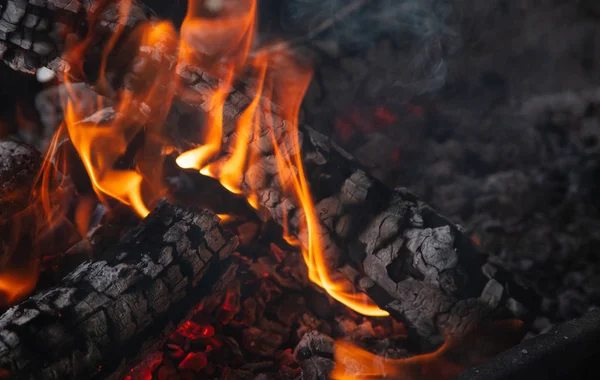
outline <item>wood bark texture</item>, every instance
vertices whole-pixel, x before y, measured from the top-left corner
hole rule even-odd
[[[106,377],[125,365],[129,360],[156,349],[199,302],[227,267],[228,258],[236,247],[238,239],[220,230],[218,217],[210,212],[183,208],[161,201],[157,207],[140,225],[97,259],[83,263],[61,281],[60,285],[49,290],[38,292],[0,317],[0,374],[9,379],[73,379]]]
[[[126,28],[132,29],[139,22],[149,18],[152,12],[139,1],[133,0],[130,11],[126,20],[120,20],[119,0],[0,0],[0,58],[14,70],[32,73],[39,67],[46,66],[58,72],[69,71],[72,62],[64,55],[66,41],[72,44],[83,41],[88,35],[93,37],[86,49],[86,56],[91,58],[100,53],[102,48],[119,25],[124,23]]]
[[[299,136],[295,135],[290,123],[278,116],[279,107],[262,98],[260,131],[249,144],[250,155],[256,153],[261,157],[245,171],[241,188],[249,194],[256,191],[261,206],[280,224],[290,221],[292,231],[306,247],[308,237],[299,228],[303,215],[297,201],[285,194],[282,184],[287,178],[277,167],[274,149],[269,130],[273,131],[285,155],[301,154],[320,225],[319,235],[330,267],[339,269],[382,308],[401,321],[428,346],[439,344],[447,334],[463,334],[486,320],[517,318],[530,322],[539,308],[539,297],[515,275],[493,264],[457,226],[405,189],[391,189],[364,171],[356,160],[334,142],[306,125],[300,125]],[[224,108],[224,153],[236,138],[234,131],[237,118],[251,101],[252,88],[241,86],[230,93]],[[188,67],[181,71],[182,85],[199,93],[208,91],[219,82],[198,68]],[[300,152],[295,152],[291,140],[300,138]],[[177,127],[170,125],[169,131]]]

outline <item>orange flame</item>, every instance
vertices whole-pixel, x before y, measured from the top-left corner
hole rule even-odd
[[[224,85],[219,87],[214,93],[210,101],[210,106],[211,112],[204,144],[192,150],[185,152],[177,157],[176,162],[181,168],[188,169],[194,169],[201,170],[208,161],[220,152],[222,142],[223,120],[223,106],[227,97],[230,84],[233,77],[233,71],[230,71]]]
[[[287,197],[293,198],[304,213],[305,220],[301,223],[299,235],[307,237],[302,241],[304,258],[308,267],[310,280],[326,290],[333,298],[362,314],[372,316],[388,316],[387,312],[380,309],[363,293],[356,291],[350,282],[327,265],[321,238],[322,228],[315,212],[300,153],[297,119],[302,99],[312,75],[311,70],[302,69],[290,62],[280,65],[289,69],[285,76],[292,79],[287,84],[267,82],[267,69],[272,56],[258,52],[250,64],[258,74],[253,99],[238,119],[233,137],[228,143],[229,155],[219,159],[216,155],[221,154],[223,133],[223,106],[229,93],[219,88],[210,99],[211,118],[204,144],[181,154],[176,161],[180,167],[199,170],[201,174],[217,178],[226,189],[237,194],[243,193],[254,208],[259,208],[258,197],[252,183],[242,186],[242,181],[249,166],[257,159],[249,149],[250,142],[261,134],[262,111],[270,112],[270,99],[274,93],[280,94],[277,103],[284,110],[282,117],[290,123],[281,142],[275,136],[274,130],[270,130],[272,141],[274,146],[279,178]],[[239,1],[225,1],[225,10],[219,12],[226,17],[208,20],[199,9],[200,3],[191,1],[186,19],[182,28],[183,51],[182,60],[190,59],[190,52],[201,46],[205,55],[219,54],[228,57],[230,64],[225,85],[226,90],[230,85],[233,77],[243,70],[243,64],[248,64],[247,59],[254,27],[256,1],[243,0]],[[286,220],[284,226],[288,240],[292,240]],[[226,8],[233,3],[239,4],[237,8]]]
[[[525,334],[525,324],[521,321],[512,319],[484,323],[472,330],[461,336],[449,336],[441,347],[433,352],[408,358],[396,359],[388,358],[376,355],[356,346],[349,341],[341,340],[336,341],[334,354],[335,366],[330,376],[336,380],[363,380],[388,378],[409,380],[413,379],[426,380],[445,380],[452,379],[464,370],[484,362],[518,343]]]
[[[73,104],[69,101],[66,108],[65,120],[71,140],[81,158],[91,180],[93,187],[100,199],[104,199],[105,194],[133,207],[140,216],[144,217],[150,212],[142,201],[141,190],[142,176],[136,172],[131,170],[118,171],[113,169],[114,165],[118,159],[126,150],[128,143],[125,137],[119,130],[119,123],[115,121],[113,125],[99,126],[92,123],[77,123],[82,118],[77,116]]]
[[[282,117],[289,122],[289,131],[282,143],[274,141],[277,164],[281,182],[291,185],[291,189],[287,189],[297,200],[301,209],[304,213],[304,223],[298,236],[307,236],[303,251],[304,258],[308,268],[309,279],[319,286],[325,289],[328,293],[333,298],[361,314],[369,316],[386,316],[390,314],[379,308],[366,294],[358,292],[353,288],[351,283],[343,278],[341,274],[332,271],[327,262],[323,245],[320,236],[324,234],[323,227],[317,217],[303,166],[298,137],[298,113],[312,74],[309,70],[303,69],[288,61],[285,67],[291,68],[293,72],[286,73],[285,77],[291,80],[285,84],[285,94],[278,99],[278,103],[282,108]],[[293,156],[282,154],[283,144],[292,144],[287,150],[292,152]],[[287,180],[282,176],[291,173],[292,181]],[[294,240],[288,233],[287,240]]]
[[[339,340],[335,346],[335,366],[330,378],[337,380],[356,380],[379,379],[387,378],[408,380],[413,379],[423,379],[440,380],[449,379],[459,374],[464,368],[448,360],[444,356],[448,351],[449,345],[445,344],[435,352],[404,359],[391,359],[376,355],[360,348],[347,341]]]
[[[142,62],[150,61],[144,66],[136,65],[135,76],[129,79],[141,85],[135,87],[135,91],[130,88],[120,91],[118,104],[114,107],[116,114],[115,119],[97,126],[94,122],[79,122],[89,115],[77,107],[83,101],[75,91],[70,91],[68,98],[62,100],[66,103],[65,124],[71,141],[82,161],[98,198],[106,204],[106,197],[113,198],[133,208],[139,216],[144,217],[150,212],[142,194],[142,188],[145,183],[159,181],[159,162],[140,162],[135,169],[124,170],[114,168],[118,161],[125,153],[132,139],[143,130],[147,142],[138,154],[145,160],[156,161],[156,154],[151,152],[154,147],[151,141],[161,139],[162,126],[176,89],[175,72],[175,65],[168,61],[168,55],[177,57],[178,40],[173,26],[167,22],[144,24],[138,28],[130,40],[123,43],[126,48],[129,41],[140,49],[133,61],[140,57]],[[131,5],[129,0],[119,7],[119,24],[104,50],[100,68],[99,87],[109,87],[105,73],[108,59],[120,37]],[[82,53],[89,40],[85,40],[71,50],[71,57]],[[155,59],[148,59],[143,54],[152,57],[153,48],[165,56],[165,62]],[[151,183],[155,190],[162,186]],[[102,101],[99,97],[97,104],[102,105]],[[148,109],[151,114],[143,114]],[[147,81],[152,75],[153,81]],[[71,84],[67,81],[68,89]]]
[[[27,267],[22,269],[12,268],[5,268],[4,272],[0,274],[0,295],[2,295],[4,299],[0,299],[0,305],[8,304],[12,304],[24,298],[33,291],[37,283],[39,268],[38,260],[32,260]]]

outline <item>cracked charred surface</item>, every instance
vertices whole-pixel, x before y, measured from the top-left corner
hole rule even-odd
[[[210,212],[181,208],[163,201],[140,225],[96,260],[83,263],[61,281],[60,285],[47,291],[40,292],[6,312],[0,319],[0,367],[11,379],[66,379],[104,377],[113,373],[123,373],[128,360],[155,349],[167,337],[198,303],[204,294],[203,283],[209,290],[226,267],[227,260],[237,245],[237,239],[222,231],[218,224],[219,219]]]
[[[281,224],[289,219],[293,232],[306,247],[308,237],[298,229],[303,216],[295,200],[285,196],[275,163],[274,150],[268,131],[271,127],[286,155],[301,154],[320,224],[319,232],[329,265],[340,270],[372,298],[382,308],[401,321],[428,347],[438,345],[447,334],[464,334],[483,321],[492,319],[517,318],[529,323],[539,307],[539,299],[535,293],[509,272],[493,264],[458,227],[405,189],[391,189],[365,172],[350,154],[326,137],[305,125],[301,125],[299,134],[301,153],[292,151],[292,139],[296,138],[289,123],[275,114],[272,120],[261,114],[261,130],[249,145],[251,151],[259,153],[263,157],[246,171],[242,185],[243,191],[257,193],[261,205]],[[235,121],[250,100],[251,89],[239,87],[230,94],[225,106],[225,152],[229,151],[226,144],[232,141]],[[205,90],[219,82],[197,68],[184,67],[181,73],[182,83],[188,89]],[[263,112],[277,111],[279,107],[262,100]]]
[[[301,154],[320,224],[319,234],[329,266],[340,271],[399,321],[404,322],[412,333],[428,348],[439,345],[447,334],[462,335],[484,321],[492,319],[517,318],[530,322],[539,307],[539,297],[511,273],[493,264],[458,227],[405,189],[392,189],[365,172],[354,158],[330,139],[306,125],[301,125],[298,137],[288,121],[279,116],[281,109],[266,99],[261,99],[260,130],[249,143],[250,154],[258,153],[259,158],[245,172],[241,187],[247,193],[257,193],[260,205],[280,224],[290,221],[292,233],[307,247],[308,237],[299,227],[303,214],[296,200],[288,197],[282,183],[290,176],[282,175],[277,166],[271,131],[279,143],[283,155]],[[198,104],[197,99],[210,99],[210,95],[219,84],[219,80],[198,66],[179,64],[178,73],[182,89],[167,118],[168,130],[175,145],[181,145],[190,131],[198,129],[198,113],[212,112],[209,101]],[[236,138],[234,130],[238,118],[250,102],[253,90],[251,85],[243,82],[232,88],[223,108],[224,154],[229,154]],[[136,71],[127,74],[127,83],[135,83]],[[169,60],[169,52],[147,53]],[[301,152],[294,151],[294,138],[299,138]],[[99,112],[112,112],[106,109]]]
[[[294,350],[294,355],[296,359],[300,364],[302,369],[302,379],[309,380],[325,380],[330,378],[329,376],[334,367],[334,363],[333,359],[335,351],[335,342],[332,338],[317,331],[312,331],[305,334]]]
[[[30,146],[13,140],[0,140],[0,220],[2,220],[12,212],[21,208],[26,204],[37,175],[42,163],[42,159],[40,153]]]
[[[141,21],[148,19],[151,15],[151,11],[136,0],[132,1],[131,10],[126,20],[120,20],[119,1],[83,0],[0,0],[0,59],[15,70],[31,73],[43,65],[58,72],[69,71],[72,63],[64,55],[66,42],[73,43],[81,41],[89,35],[93,36],[93,40],[86,48],[87,62],[93,62],[120,23],[124,21],[126,28],[132,28]]]

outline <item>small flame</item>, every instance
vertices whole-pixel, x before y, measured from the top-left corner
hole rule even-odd
[[[449,345],[445,344],[433,353],[425,354],[410,358],[402,359],[392,359],[376,355],[360,348],[347,341],[339,340],[335,346],[335,366],[330,378],[337,380],[364,380],[382,378],[405,379],[403,380],[418,379],[442,380],[452,378],[460,373],[464,368],[447,360],[444,356],[448,350]]]
[[[233,77],[232,69],[229,73],[224,85],[220,86],[214,93],[210,101],[210,107],[211,111],[204,144],[192,150],[185,152],[177,157],[176,162],[181,168],[201,170],[210,159],[220,152],[222,144],[223,118],[223,106],[227,97],[229,88]],[[205,171],[203,174],[211,176],[210,172]]]
[[[2,295],[4,299],[0,299],[0,305],[8,304],[12,304],[23,299],[34,290],[37,283],[39,268],[39,264],[38,260],[31,260],[25,268],[4,268],[0,275],[0,295]]]
[[[260,113],[257,112],[260,102],[267,66],[267,59],[261,59],[258,64],[259,72],[259,82],[255,97],[238,119],[238,127],[236,131],[236,137],[233,152],[228,160],[224,163],[219,172],[219,180],[224,187],[233,193],[237,194],[242,193],[241,184],[248,153],[248,145],[252,137],[258,130],[260,123]]]
[[[93,187],[100,199],[107,195],[133,207],[140,216],[145,217],[149,212],[142,199],[141,193],[142,175],[132,170],[124,170],[120,171],[112,169],[118,159],[126,150],[128,143],[124,135],[119,130],[119,122],[115,121],[112,125],[100,126],[89,123],[77,123],[81,118],[77,116],[73,104],[69,102],[66,110],[65,119],[71,140],[83,162],[92,183]]]
[[[461,336],[448,336],[445,343],[434,352],[423,354],[408,358],[396,359],[376,355],[361,348],[346,340],[336,340],[334,356],[335,366],[330,378],[337,380],[362,380],[386,378],[409,380],[413,379],[426,380],[450,380],[466,369],[482,363],[486,361],[518,343],[523,337],[525,333],[525,326],[522,321],[511,319],[483,323],[474,329]]]

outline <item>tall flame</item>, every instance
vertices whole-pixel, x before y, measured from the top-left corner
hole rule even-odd
[[[287,134],[288,138],[283,139],[284,143],[291,144],[289,151],[293,152],[293,156],[282,154],[283,145],[273,138],[276,159],[279,170],[281,182],[291,185],[286,190],[297,199],[305,219],[302,227],[307,235],[307,241],[303,250],[303,256],[308,268],[309,279],[319,286],[323,288],[335,299],[343,304],[364,315],[371,316],[386,316],[390,314],[379,308],[366,294],[356,291],[349,281],[345,280],[342,275],[332,270],[327,263],[320,235],[324,234],[323,228],[316,214],[302,159],[298,136],[298,113],[312,74],[309,70],[302,69],[290,61],[284,66],[291,70],[284,75],[288,80],[284,89],[279,89],[284,95],[278,97],[278,103],[281,107],[283,119],[289,121]],[[282,175],[287,175],[292,172],[292,181],[287,181]],[[294,238],[288,232],[286,238],[293,243]],[[301,231],[300,236],[305,235]]]
[[[387,312],[376,306],[369,297],[353,288],[352,284],[327,265],[323,245],[321,241],[322,227],[316,215],[313,202],[303,166],[298,139],[298,114],[303,97],[312,76],[312,71],[301,68],[290,60],[278,66],[278,70],[286,68],[285,77],[289,79],[285,84],[270,80],[267,87],[268,67],[273,57],[260,52],[248,63],[248,53],[254,26],[256,1],[242,0],[242,4],[247,6],[229,12],[224,19],[212,20],[198,15],[198,2],[191,1],[188,15],[182,28],[182,38],[186,53],[184,58],[189,60],[189,51],[198,45],[207,56],[216,53],[232,57],[225,83],[228,88],[233,77],[240,73],[245,65],[251,66],[257,74],[253,97],[250,103],[238,118],[232,140],[228,144],[230,153],[223,158],[217,158],[222,148],[223,119],[222,112],[228,93],[218,88],[210,100],[211,118],[204,144],[181,154],[176,161],[180,167],[199,170],[202,174],[217,178],[226,189],[237,194],[244,193],[252,207],[259,208],[257,193],[251,183],[244,187],[242,181],[250,165],[256,159],[249,150],[249,143],[261,133],[262,111],[269,113],[272,94],[280,94],[275,101],[283,110],[282,118],[288,121],[289,129],[285,131],[283,141],[277,139],[273,130],[269,131],[274,146],[279,178],[287,197],[295,199],[304,216],[299,235],[308,237],[302,242],[304,258],[308,267],[310,280],[327,291],[336,300],[362,314],[372,316],[388,316]],[[291,243],[293,239],[286,224],[286,237]]]
[[[65,104],[65,125],[70,139],[86,169],[94,190],[100,200],[106,203],[108,198],[113,198],[133,208],[139,216],[144,217],[150,213],[142,194],[143,185],[154,186],[154,190],[162,188],[160,184],[152,183],[161,181],[159,169],[161,162],[151,162],[163,159],[151,151],[158,146],[152,142],[162,138],[162,127],[176,89],[175,65],[169,61],[169,56],[177,56],[178,42],[174,27],[168,22],[142,24],[127,40],[121,42],[121,50],[127,49],[132,43],[138,47],[138,52],[131,58],[132,62],[143,62],[134,67],[136,74],[125,79],[135,82],[136,86],[128,86],[117,95],[118,102],[114,107],[116,115],[114,119],[97,125],[94,121],[80,122],[89,115],[89,110],[81,109],[80,104],[85,103],[80,94],[71,89],[71,84],[67,79],[66,84],[69,91],[68,97],[62,100]],[[100,66],[97,86],[104,89],[111,88],[106,74],[108,58],[114,51],[123,31],[131,6],[130,1],[124,1],[119,8],[119,23],[104,49]],[[117,169],[116,164],[127,150],[133,138],[143,131],[146,137],[146,143],[138,154],[143,158],[136,165],[135,169]],[[77,54],[82,54],[94,36],[92,36],[72,47],[69,52],[71,59],[77,61]],[[162,60],[153,58],[153,50],[160,52]],[[96,102],[101,108],[102,98],[98,97]]]

